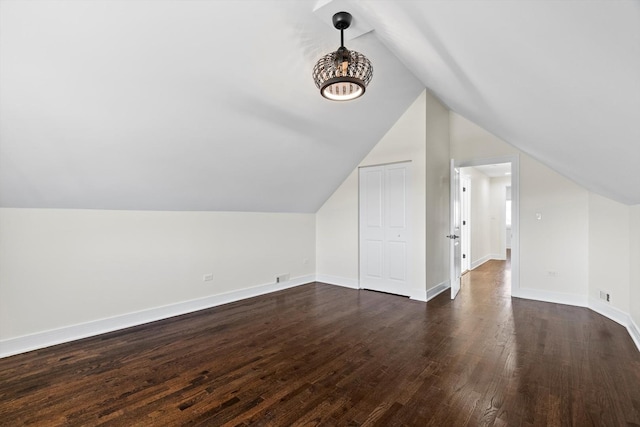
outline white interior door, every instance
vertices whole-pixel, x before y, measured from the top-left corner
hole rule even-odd
[[[450,165],[450,235],[446,237],[450,239],[450,271],[451,293],[451,298],[454,299],[457,295],[460,289],[461,263],[461,247],[460,243],[461,225],[461,212],[460,171],[455,166],[453,158]]]
[[[408,240],[409,239],[407,213],[409,173],[410,162],[359,168],[360,207],[360,288],[368,289],[409,296],[408,271]]]

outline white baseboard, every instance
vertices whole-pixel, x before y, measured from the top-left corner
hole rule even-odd
[[[353,289],[359,289],[359,281],[356,279],[347,278],[336,276],[320,274],[315,276],[315,281],[333,285],[345,287]]]
[[[427,302],[427,291],[423,289],[412,289],[410,292],[409,299],[419,301],[423,302]]]
[[[623,311],[601,301],[596,298],[572,294],[566,294],[530,289],[520,289],[511,295],[514,297],[568,305],[588,308],[618,323],[626,328],[637,348],[640,352],[640,330],[629,314]]]
[[[315,281],[327,284],[344,287],[357,290],[360,289],[359,282],[357,279],[353,279],[330,275],[318,274]],[[416,289],[412,289],[408,295],[410,299],[425,302],[427,301],[427,294],[426,290]]]
[[[451,281],[447,280],[431,288],[426,291],[427,297],[426,301],[428,301],[432,299],[449,289],[450,289],[450,282]]]
[[[24,336],[0,341],[0,358],[114,331],[205,309],[306,284],[315,281],[359,290],[358,280],[326,275],[309,275],[292,279],[286,282],[266,284],[227,293],[126,314]],[[626,327],[635,344],[640,352],[640,329],[628,314],[596,299],[578,295],[528,289],[521,289],[511,295],[514,297],[589,308]],[[449,288],[449,282],[445,281],[426,291],[416,290],[412,292],[411,299],[425,301],[432,299]]]
[[[629,315],[625,312],[614,307],[607,303],[597,299],[593,297],[589,297],[588,304],[588,308],[626,327],[630,320]]]
[[[470,268],[468,269],[472,270],[491,260],[506,260],[506,254],[501,254],[495,253],[493,254],[489,254],[482,257],[470,263]]]
[[[629,315],[629,320],[627,325],[627,329],[631,337],[639,351],[640,351],[640,329],[633,319]]]
[[[640,352],[640,330],[629,314],[606,303],[594,297],[589,297],[589,308],[594,311],[618,323],[626,328],[634,343]]]
[[[520,289],[512,291],[512,297],[555,303],[581,307],[588,307],[588,298],[583,295],[570,294],[547,291],[532,289]]]
[[[266,284],[226,293],[149,309],[145,310],[79,324],[0,341],[0,358],[43,348],[97,335],[197,311],[244,299],[262,295],[312,282],[315,280],[315,274],[296,278],[283,282]]]
[[[492,259],[491,255],[489,254],[490,255],[486,255],[478,259],[471,262],[470,266],[470,270],[472,270],[478,267],[488,261]]]

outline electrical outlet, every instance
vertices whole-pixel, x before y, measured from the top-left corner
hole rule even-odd
[[[213,281],[213,273],[208,273],[203,275],[203,280],[204,282],[209,281]]]
[[[603,300],[607,302],[610,302],[610,294],[604,291],[600,290],[599,291],[599,297],[602,301]]]
[[[547,274],[548,277],[557,277],[558,274],[557,271],[548,271]]]
[[[288,273],[284,274],[283,274],[276,276],[276,283],[278,283],[285,282],[289,280],[290,274]]]

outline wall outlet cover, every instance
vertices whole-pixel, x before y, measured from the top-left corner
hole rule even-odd
[[[290,274],[288,273],[284,274],[283,274],[276,276],[276,283],[279,283],[288,281],[290,277]]]

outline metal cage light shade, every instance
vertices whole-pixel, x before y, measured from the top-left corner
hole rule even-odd
[[[350,51],[344,47],[343,31],[350,26],[352,16],[346,12],[338,12],[333,17],[333,25],[341,31],[341,47],[336,51],[328,54],[319,59],[314,67],[312,75],[315,83],[322,96],[330,100],[343,101],[355,99],[363,95],[373,75],[373,67],[370,61],[361,53],[354,51]]]

